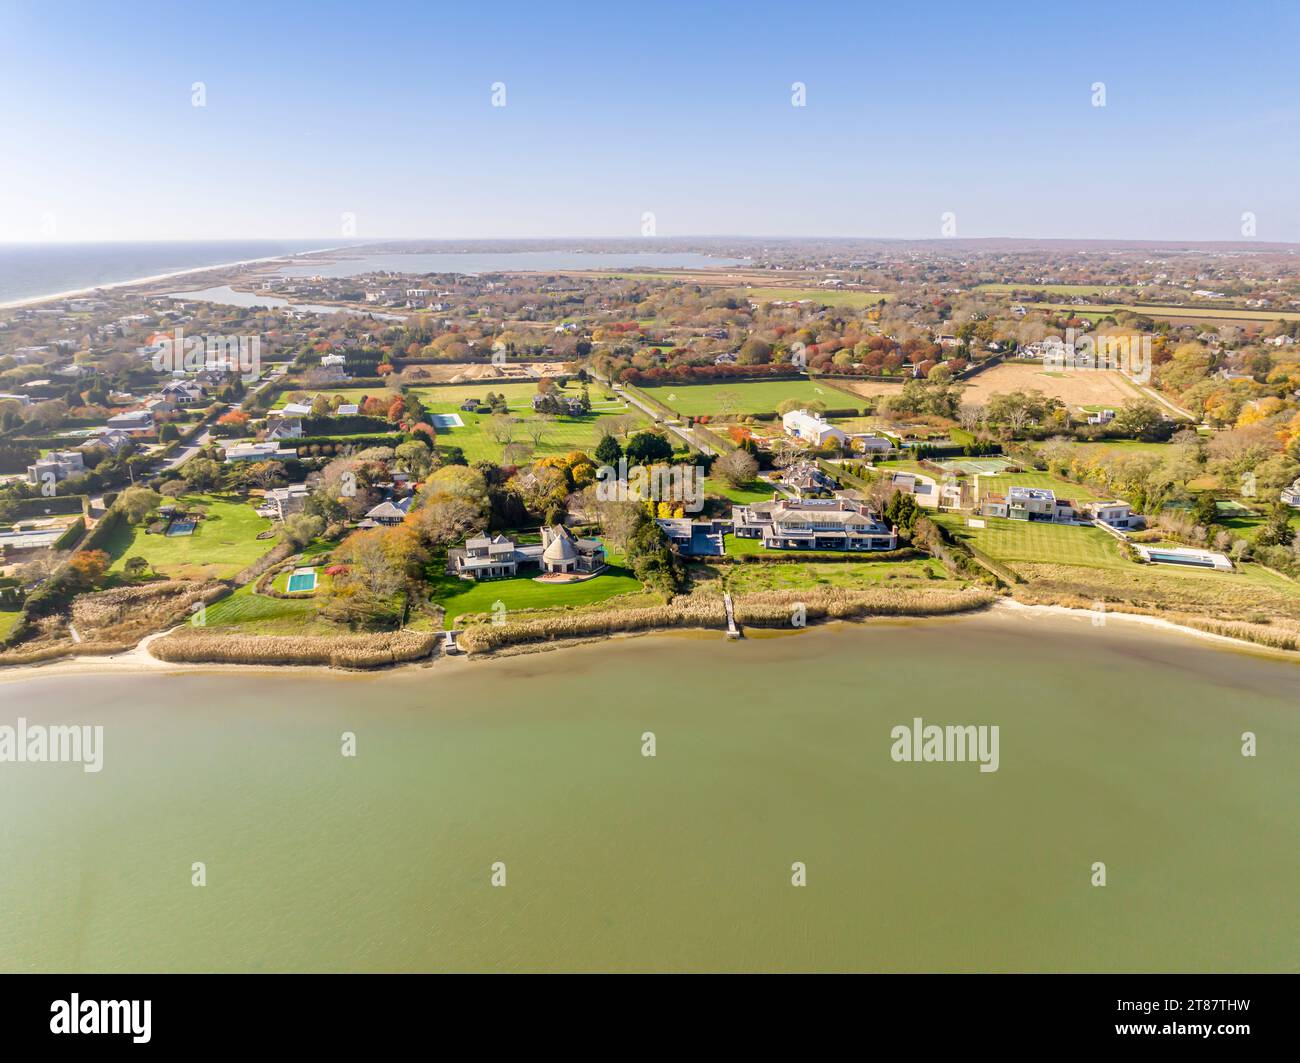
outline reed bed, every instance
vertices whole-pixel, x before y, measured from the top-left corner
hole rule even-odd
[[[761,592],[734,599],[735,616],[739,623],[759,627],[790,626],[796,610],[802,607],[802,618],[807,621],[897,616],[933,616],[948,615],[986,608],[998,597],[988,589],[972,588],[960,590],[908,590],[893,588],[854,590],[836,588]]]
[[[406,630],[372,634],[353,634],[326,636],[284,636],[214,633],[197,629],[184,629],[155,640],[148,647],[151,654],[162,660],[175,663],[220,663],[262,665],[312,665],[348,669],[375,669],[430,657],[439,641],[438,633]]]

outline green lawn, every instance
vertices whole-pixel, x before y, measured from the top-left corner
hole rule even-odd
[[[527,576],[480,582],[462,580],[444,573],[431,577],[432,599],[445,609],[448,628],[457,616],[475,613],[490,613],[497,601],[502,602],[507,610],[540,609],[593,604],[618,595],[641,591],[643,585],[625,569],[610,567],[601,575],[579,583],[567,584],[542,584]]]
[[[997,561],[1012,562],[1018,561],[1106,568],[1122,568],[1132,565],[1121,554],[1118,542],[1109,534],[1091,526],[1076,526],[988,517],[976,518],[984,521],[985,527],[981,529],[967,527],[967,514],[931,513],[931,517],[960,539],[983,551]]]
[[[276,539],[257,540],[257,534],[270,528],[272,522],[258,516],[250,502],[236,496],[187,495],[179,501],[206,507],[207,513],[191,535],[171,537],[147,532],[144,524],[133,526],[122,523],[109,538],[104,547],[111,557],[110,573],[120,573],[127,558],[143,556],[160,575],[176,579],[226,579],[233,576],[276,546]]]
[[[316,608],[310,599],[278,599],[253,593],[251,583],[208,607],[205,618],[207,627],[220,627],[255,624],[261,629],[283,628],[286,633],[299,633],[303,624],[314,618]]]
[[[749,300],[755,302],[812,300],[822,305],[858,309],[872,307],[895,298],[894,293],[860,291],[818,287],[804,288],[777,288],[758,287],[743,289],[741,294]]]
[[[863,408],[864,401],[862,397],[839,390],[827,383],[800,378],[785,380],[692,384],[656,385],[639,389],[678,413],[686,416],[765,413],[774,412],[782,402],[792,399],[802,402],[817,401],[832,409]]]
[[[771,500],[774,493],[779,493],[774,485],[757,480],[746,486],[734,487],[721,477],[708,476],[705,480],[705,495],[718,495],[737,503],[748,504]]]
[[[993,493],[1005,495],[1011,486],[1051,489],[1058,499],[1066,499],[1076,503],[1109,500],[1112,496],[1098,493],[1095,489],[1058,478],[1047,472],[1027,471],[1022,473],[995,475],[980,475],[979,482],[981,498]]]
[[[906,561],[748,564],[728,567],[724,570],[727,588],[734,593],[751,593],[772,590],[835,588],[858,589],[899,581],[903,585],[910,586],[916,583],[948,578],[942,564],[933,558]]]
[[[0,609],[0,639],[6,638],[16,625],[21,614],[21,610],[15,609]]]

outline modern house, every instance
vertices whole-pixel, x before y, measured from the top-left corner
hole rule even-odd
[[[732,511],[734,534],[739,537],[760,539],[764,547],[775,549],[834,550],[891,550],[897,547],[897,531],[872,514],[865,504],[841,498],[794,500],[775,498],[771,501],[748,505],[735,505]]]
[[[28,481],[34,484],[40,484],[61,481],[85,471],[84,456],[78,449],[67,451],[52,451],[28,467]]]
[[[688,556],[721,556],[725,554],[725,541],[726,523],[718,520],[695,521],[688,518],[658,518],[656,523],[681,554]]]
[[[294,439],[303,437],[302,419],[295,417],[279,417],[272,420],[267,430],[265,438],[269,440]]]
[[[1124,530],[1140,527],[1144,522],[1141,516],[1133,513],[1130,504],[1118,500],[1083,503],[1080,508],[1084,518],[1093,521],[1098,521],[1114,528]]]
[[[543,574],[559,575],[563,574],[592,575],[599,573],[606,567],[606,552],[600,540],[592,538],[578,538],[562,525],[542,528],[542,541],[541,566]]]
[[[124,432],[133,437],[152,435],[156,429],[153,414],[146,410],[136,410],[116,415],[108,419],[106,423],[108,428]]]
[[[297,456],[297,451],[292,448],[282,448],[276,440],[235,444],[225,448],[225,463],[244,461],[283,460]]]
[[[829,442],[844,444],[848,439],[848,435],[818,415],[811,414],[805,409],[787,412],[781,420],[786,433],[815,447],[820,447]]]
[[[1058,504],[1053,490],[1014,485],[1009,488],[1006,496],[1007,510],[1006,517],[1015,520],[1038,521],[1055,521]]]

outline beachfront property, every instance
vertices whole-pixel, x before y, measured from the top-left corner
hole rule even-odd
[[[600,540],[592,538],[578,538],[562,525],[542,528],[542,540],[541,567],[544,574],[555,575],[593,575],[603,571],[606,566],[606,552]]]
[[[85,467],[83,454],[78,450],[52,451],[27,467],[28,481],[33,484],[41,484],[61,481],[84,472]]]
[[[847,442],[849,436],[844,431],[832,425],[820,415],[812,414],[806,409],[787,412],[782,418],[783,430],[789,435],[815,447],[820,447],[829,442],[843,444]]]
[[[1221,571],[1233,571],[1233,564],[1226,555],[1217,552],[1184,548],[1136,545],[1134,548],[1140,557],[1149,562],[1215,569]]]
[[[541,545],[520,546],[512,539],[499,533],[493,536],[482,535],[467,539],[463,547],[448,551],[449,571],[462,579],[474,580],[515,577],[521,565],[539,564],[543,549]]]
[[[725,541],[726,523],[718,520],[695,521],[688,518],[659,518],[655,522],[681,554],[694,557],[705,556],[723,556],[725,552]]]
[[[872,514],[865,504],[843,498],[794,500],[774,498],[770,501],[732,507],[733,534],[741,538],[760,539],[764,548],[803,550],[894,550],[898,545],[897,531]]]

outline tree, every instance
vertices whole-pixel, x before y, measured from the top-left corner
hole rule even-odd
[[[299,548],[306,546],[323,532],[325,525],[325,520],[320,516],[304,512],[287,516],[282,524],[281,533],[286,541]]]
[[[1214,495],[1207,491],[1199,494],[1194,504],[1191,515],[1196,524],[1209,528],[1218,521],[1217,504]]]
[[[1147,400],[1135,400],[1124,403],[1111,422],[1111,426],[1113,430],[1127,437],[1137,439],[1147,439],[1153,435],[1164,419],[1159,409],[1154,403]]]
[[[668,461],[672,456],[673,448],[664,436],[654,432],[638,432],[629,439],[625,451],[628,461],[634,463],[648,466]]]
[[[1268,519],[1256,538],[1256,545],[1261,546],[1288,546],[1293,542],[1295,534],[1290,525],[1292,510],[1280,501],[1271,506]]]
[[[100,583],[107,571],[110,560],[108,554],[100,549],[77,552],[68,562],[69,570],[75,585],[81,589],[88,590]]]
[[[734,487],[740,487],[753,482],[759,467],[756,459],[745,451],[740,449],[727,453],[715,463],[714,470]]]
[[[617,465],[623,454],[623,448],[613,436],[607,434],[602,437],[594,452],[594,457],[599,464],[613,467]]]
[[[123,511],[128,522],[136,525],[161,504],[162,496],[158,493],[144,486],[135,486],[127,489],[119,496],[117,504]]]
[[[213,490],[221,484],[223,472],[222,465],[212,459],[201,457],[194,457],[185,463],[179,471],[190,490],[202,492]]]
[[[124,563],[123,567],[125,574],[129,577],[134,579],[142,577],[149,569],[150,565],[147,559],[141,556],[137,555],[128,558]]]

